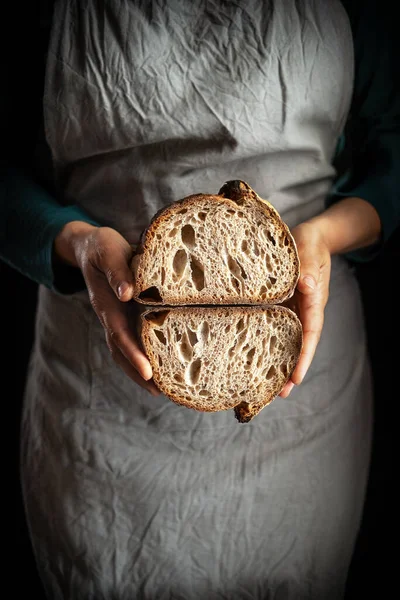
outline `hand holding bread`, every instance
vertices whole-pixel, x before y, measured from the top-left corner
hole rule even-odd
[[[331,265],[331,252],[316,219],[314,221],[304,222],[294,228],[291,233],[295,239],[301,263],[301,274],[294,294],[290,300],[285,304],[294,310],[299,317],[303,328],[303,346],[298,362],[289,382],[285,386],[279,395],[284,398],[288,396],[293,386],[301,384],[311,364],[321,335],[324,319],[324,310],[328,300]]]
[[[107,344],[115,361],[130,378],[154,395],[164,392],[174,402],[199,410],[214,411],[233,408],[239,422],[247,422],[278,395],[287,398],[294,384],[300,384],[312,360],[322,330],[324,309],[329,293],[330,251],[314,221],[300,224],[291,233],[272,205],[261,198],[244,182],[234,181],[225,184],[216,196],[197,194],[174,203],[157,214],[143,236],[141,244],[132,258],[132,248],[118,232],[107,227],[98,228],[82,222],[69,222],[55,239],[55,258],[80,268],[85,279],[92,305],[104,328]],[[140,333],[136,332],[134,323],[139,304],[155,307],[142,313]]]
[[[143,236],[141,245],[134,254],[130,245],[116,230],[80,222],[69,222],[55,240],[55,258],[80,268],[85,279],[92,305],[104,328],[107,344],[115,361],[131,379],[156,396],[162,391],[174,402],[199,410],[212,411],[234,408],[238,421],[249,421],[278,395],[287,398],[294,384],[300,384],[309,368],[322,330],[324,309],[328,298],[331,253],[316,219],[299,225],[291,232],[271,204],[263,200],[243,181],[227,182],[216,195],[197,194],[174,203],[157,214]],[[141,332],[137,334],[134,322],[140,305],[153,307],[141,315]]]
[[[159,391],[151,380],[152,376],[151,366],[141,347],[140,342],[136,335],[137,305],[131,302],[134,287],[132,273],[130,266],[133,251],[128,242],[114,229],[107,227],[96,227],[80,221],[72,221],[65,226],[56,238],[54,246],[54,260],[80,268],[86,283],[91,304],[104,329],[107,345],[114,360],[131,379],[154,395],[159,395]]]

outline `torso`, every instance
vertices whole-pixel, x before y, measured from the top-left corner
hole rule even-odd
[[[149,2],[145,0],[130,2],[87,3],[57,2],[47,68],[44,110],[47,140],[53,157],[57,182],[64,202],[77,202],[102,223],[115,227],[134,244],[156,210],[191,193],[215,193],[227,179],[244,179],[263,197],[270,199],[290,226],[320,211],[334,175],[331,161],[350,106],[353,75],[352,38],[347,16],[340,2],[320,0],[300,2],[247,1],[214,3],[207,0]]]

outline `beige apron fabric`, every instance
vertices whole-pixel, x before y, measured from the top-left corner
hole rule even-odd
[[[362,511],[370,450],[371,392],[361,303],[355,278],[343,260],[335,257],[324,329],[317,354],[304,383],[286,400],[278,398],[251,423],[239,426],[232,411],[214,414],[199,413],[177,406],[165,398],[153,398],[130,381],[113,363],[104,340],[104,334],[84,292],[65,297],[40,288],[35,341],[26,393],[23,425],[22,470],[26,509],[40,572],[50,599],[133,600],[340,600]],[[133,244],[155,211],[172,200],[197,192],[216,192],[227,179],[244,179],[262,196],[269,197],[291,226],[321,211],[334,174],[330,163],[350,106],[353,72],[352,38],[346,14],[339,2],[311,1],[147,1],[120,1],[57,2],[47,67],[44,112],[47,138],[52,154],[57,185],[65,202],[77,202],[102,223],[115,227]]]

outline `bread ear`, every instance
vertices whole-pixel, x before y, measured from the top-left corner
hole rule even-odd
[[[275,217],[280,221],[282,221],[281,217],[278,212],[272,204],[258,195],[247,183],[241,180],[232,180],[226,182],[221,188],[218,193],[218,195],[233,201],[239,205],[243,205],[247,203],[261,202],[264,206],[268,208]]]
[[[239,423],[248,423],[259,413],[261,409],[256,411],[252,410],[252,406],[247,402],[243,401],[234,408],[234,414],[236,418]]]
[[[241,205],[245,202],[246,194],[249,194],[252,190],[248,184],[243,181],[239,180],[232,180],[227,182],[219,189],[218,196],[230,199],[239,205]]]
[[[300,276],[300,263],[297,251],[296,243],[286,223],[284,222],[276,208],[267,200],[260,197],[245,181],[239,180],[231,180],[224,183],[217,195],[231,200],[239,205],[246,205],[259,204],[269,213],[270,217],[275,218],[284,231],[286,236],[295,249],[293,261],[297,263],[297,278],[294,279],[292,289],[292,293],[287,297],[289,298],[293,295]]]

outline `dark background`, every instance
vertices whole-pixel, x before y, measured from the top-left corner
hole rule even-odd
[[[397,450],[395,442],[398,435],[397,402],[399,395],[397,376],[399,365],[399,319],[397,307],[397,278],[399,274],[400,252],[400,233],[396,232],[382,255],[371,262],[356,268],[363,296],[371,359],[373,368],[375,391],[375,433],[368,491],[363,521],[349,577],[347,600],[358,599],[363,594],[381,599],[392,597],[397,589],[397,547],[398,513],[395,482],[398,474],[396,467]],[[22,576],[15,581],[13,597],[22,598],[22,590],[28,589],[30,594],[37,594],[39,598],[43,596],[33,560],[24,517],[19,480],[19,432],[22,397],[28,360],[33,338],[37,285],[0,262],[0,277],[3,290],[7,290],[8,306],[4,313],[9,329],[3,342],[3,348],[12,350],[7,352],[3,377],[3,390],[8,389],[5,399],[10,415],[2,424],[13,433],[11,453],[12,459],[11,481],[15,503],[14,555],[18,557],[18,571]]]
[[[399,366],[399,315],[397,307],[397,280],[400,273],[400,235],[398,230],[388,244],[384,253],[370,263],[356,267],[363,296],[370,354],[373,369],[375,390],[375,418],[374,441],[369,483],[363,521],[349,576],[347,600],[357,599],[364,594],[381,599],[391,598],[397,591],[397,549],[398,511],[396,493],[396,470],[397,402],[399,396],[397,373]],[[0,277],[2,293],[2,408],[7,412],[2,427],[11,432],[11,449],[5,447],[5,458],[11,456],[11,483],[14,520],[11,529],[11,547],[10,568],[17,568],[17,576],[6,573],[4,577],[13,587],[12,598],[25,597],[26,593],[40,598],[44,597],[35,568],[25,522],[19,483],[19,433],[22,398],[28,361],[33,338],[37,285],[0,261]],[[8,155],[17,157],[20,164],[31,157],[39,121],[46,45],[37,34],[39,30],[47,27],[46,19],[40,19],[38,14],[52,2],[44,0],[42,2],[14,3],[18,12],[9,20],[11,39],[3,56],[6,72],[11,56],[15,66],[9,69],[8,87],[16,92],[11,105],[3,105],[3,114],[13,119],[13,135],[10,139],[1,138]]]

